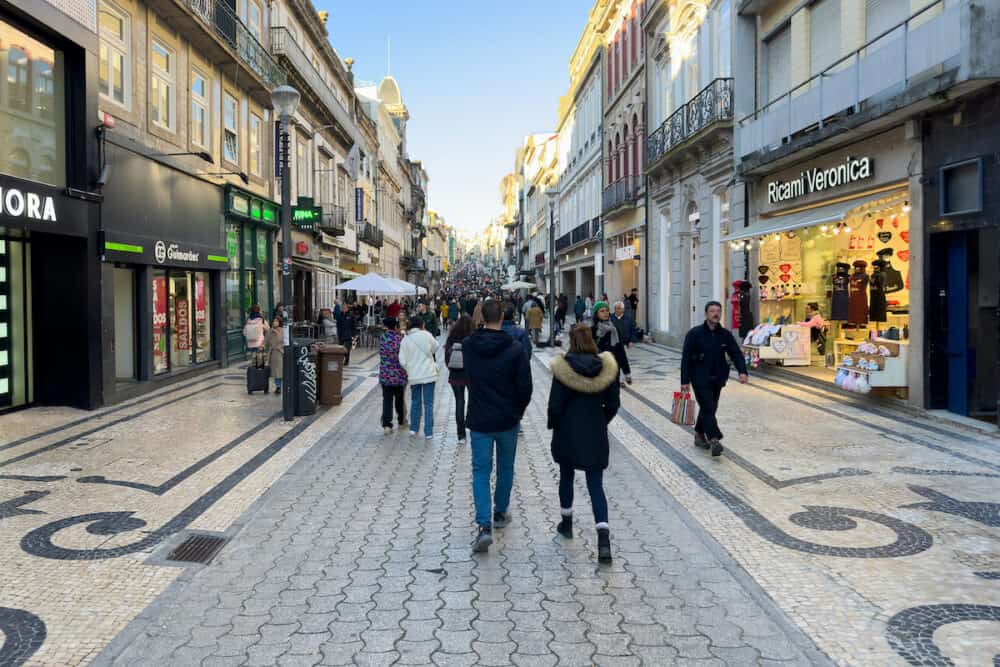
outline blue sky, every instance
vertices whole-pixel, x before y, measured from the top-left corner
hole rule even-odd
[[[479,230],[500,210],[499,179],[513,168],[514,152],[524,134],[555,130],[558,99],[568,88],[568,60],[585,25],[592,0],[509,0],[502,2],[475,0],[378,0],[371,2],[313,0],[318,10],[329,10],[328,28],[331,41],[342,58],[353,57],[355,77],[379,82],[386,73],[386,37],[391,37],[392,71],[410,112],[408,139],[411,158],[422,160],[430,176],[430,206],[440,212],[450,224],[469,230]]]

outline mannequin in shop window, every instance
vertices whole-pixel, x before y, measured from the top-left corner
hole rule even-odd
[[[874,322],[878,323],[885,322],[887,318],[886,285],[886,274],[884,270],[885,263],[881,258],[872,262],[873,271],[869,279],[869,319]]]
[[[855,272],[850,275],[848,313],[847,321],[849,325],[860,327],[866,327],[869,320],[868,315],[868,292],[869,278],[866,272],[867,264],[864,260],[856,260],[853,264]]]
[[[839,261],[835,266],[835,271],[832,281],[832,305],[830,315],[830,320],[840,321],[844,321],[848,320],[849,302],[850,265]]]
[[[745,337],[749,331],[753,329],[755,324],[752,308],[751,289],[753,284],[743,279],[738,286],[739,308],[740,315],[739,326],[740,337]]]

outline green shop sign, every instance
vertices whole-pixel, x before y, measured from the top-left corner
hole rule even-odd
[[[298,205],[293,207],[291,213],[292,224],[301,230],[308,231],[314,230],[317,225],[322,221],[322,208],[314,205],[313,198],[299,197],[298,201]]]
[[[228,183],[225,187],[225,215],[271,225],[277,225],[277,218],[278,204],[255,195]]]

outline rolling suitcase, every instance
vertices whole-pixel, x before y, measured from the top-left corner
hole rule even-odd
[[[246,379],[247,389],[247,393],[251,394],[255,391],[262,391],[266,394],[268,392],[270,375],[270,368],[265,362],[265,356],[261,353],[256,353],[253,357],[247,369],[247,375]]]

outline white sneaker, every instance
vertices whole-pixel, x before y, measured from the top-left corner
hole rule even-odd
[[[392,433],[392,428],[390,427],[385,427],[383,428],[385,436],[386,435],[388,435]]]
[[[415,431],[410,431],[409,434],[411,437],[415,437],[417,436],[417,432]]]
[[[432,441],[433,439],[433,435],[424,436],[427,441]]]

